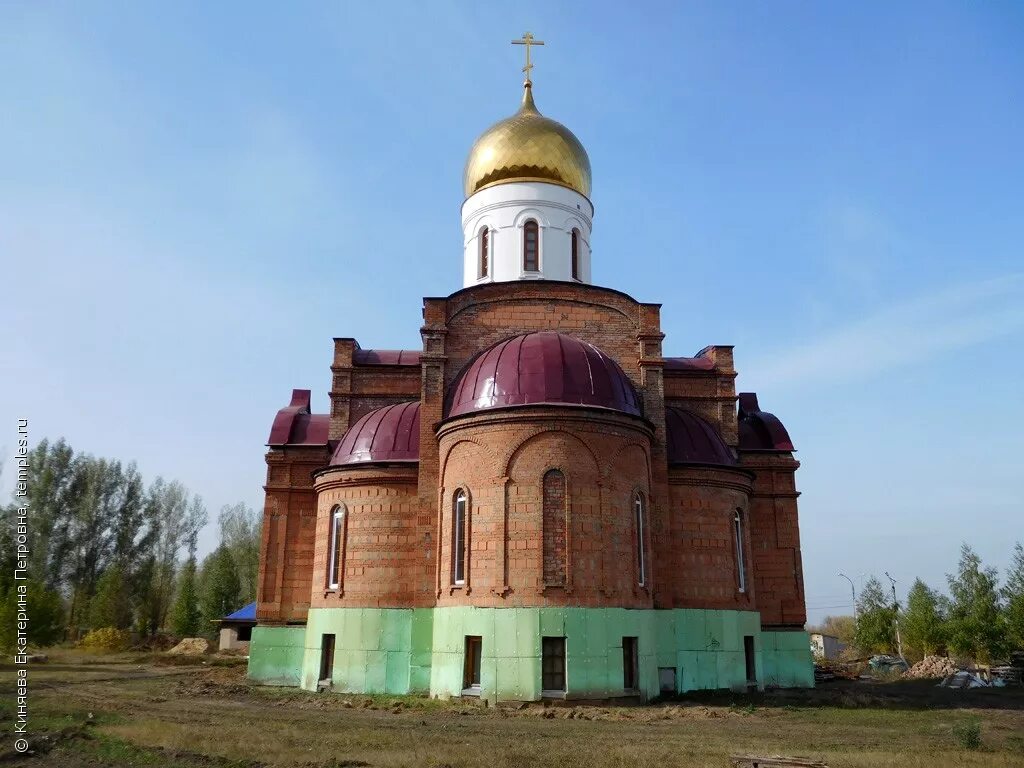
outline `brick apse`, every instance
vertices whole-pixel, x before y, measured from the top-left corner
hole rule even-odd
[[[257,614],[248,673],[256,681],[348,692],[413,693],[503,700],[645,698],[696,689],[813,685],[805,616],[793,445],[781,421],[761,408],[755,394],[736,392],[733,347],[710,345],[692,357],[664,357],[659,304],[643,303],[619,291],[590,284],[590,160],[568,129],[538,113],[527,81],[521,110],[482,134],[467,163],[463,214],[465,287],[448,296],[424,299],[421,350],[365,350],[352,338],[334,338],[329,414],[312,414],[309,390],[297,390],[273,420],[266,457],[267,475]]]

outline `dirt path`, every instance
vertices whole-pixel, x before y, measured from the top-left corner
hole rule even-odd
[[[722,693],[649,707],[541,707],[487,709],[459,702],[447,703],[418,698],[329,695],[249,686],[242,667],[167,668],[149,665],[56,665],[34,669],[31,678],[35,757],[0,754],[0,763],[37,768],[88,768],[132,766],[168,766],[172,768],[339,768],[343,766],[431,766],[435,768],[525,766],[600,768],[607,766],[727,766],[730,753],[745,752],[804,755],[826,760],[830,766],[930,766],[952,764],[975,766],[1024,766],[1024,692],[951,698],[928,684],[907,683],[894,686],[841,685],[810,692],[785,692],[749,697]],[[981,725],[984,750],[958,749],[954,728],[975,721]],[[8,670],[0,670],[3,681],[13,680]]]

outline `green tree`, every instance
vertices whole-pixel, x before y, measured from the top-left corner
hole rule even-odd
[[[61,583],[62,555],[69,542],[67,520],[74,505],[73,500],[80,481],[82,466],[69,445],[62,438],[53,444],[44,439],[29,452],[28,470],[27,501],[32,513],[32,525],[30,531],[30,547],[31,555],[29,570],[50,589],[57,589]]]
[[[202,583],[202,608],[203,618],[208,622],[219,619],[238,609],[241,604],[241,586],[236,566],[230,551],[226,544],[222,543],[214,552],[209,555],[204,565]]]
[[[900,621],[903,643],[908,657],[915,661],[919,660],[925,656],[938,653],[945,643],[945,629],[944,600],[941,596],[917,578],[908,593],[906,607],[901,616]]]
[[[111,528],[123,483],[121,463],[80,455],[78,463],[80,470],[73,479],[70,515],[66,522],[67,539],[61,550],[62,576],[71,596],[67,620],[73,634],[81,626],[89,623],[89,605],[96,591],[100,577],[110,561],[112,535]]]
[[[864,653],[894,653],[896,648],[895,629],[894,621],[896,614],[894,607],[889,602],[882,586],[878,579],[872,576],[865,584],[857,601],[858,615],[854,637],[855,645]]]
[[[997,571],[993,568],[983,568],[979,557],[967,544],[963,544],[957,574],[947,576],[952,600],[949,613],[949,647],[956,654],[972,657],[982,663],[989,663],[1001,655],[1005,643],[1004,618],[1001,611],[997,586]]]
[[[243,604],[256,600],[256,584],[258,576],[261,535],[261,520],[254,510],[242,502],[231,506],[226,505],[222,508],[218,518],[221,534],[221,540],[228,548],[235,563],[241,587],[240,599]]]
[[[154,634],[166,625],[175,592],[177,564],[183,547],[191,548],[198,532],[207,522],[207,513],[200,497],[190,495],[183,485],[177,482],[166,483],[159,477],[149,489],[145,503],[146,517],[153,529],[153,541],[150,560],[142,567],[147,579],[144,585],[143,626],[147,634]]]
[[[28,618],[27,633],[29,645],[38,647],[51,645],[61,640],[63,633],[63,606],[60,596],[55,591],[47,589],[43,583],[36,580],[31,579],[15,582],[7,586],[0,595],[0,650],[9,651],[15,649],[19,606],[19,598],[24,598]]]
[[[1009,650],[1024,650],[1024,546],[1018,541],[1015,546],[1013,558],[1003,590],[1003,596],[1005,600],[1006,638]]]
[[[194,556],[190,556],[181,569],[176,600],[172,610],[171,621],[172,629],[175,634],[184,637],[190,637],[198,635],[201,629],[201,616],[198,591],[196,562]]]
[[[114,627],[120,629],[128,629],[132,626],[133,614],[132,596],[121,565],[113,564],[105,570],[97,583],[96,592],[90,603],[90,624],[94,628]]]
[[[110,562],[119,569],[124,581],[124,588],[133,620],[141,608],[144,603],[149,573],[147,566],[158,533],[152,521],[147,516],[144,482],[136,466],[133,462],[124,469],[122,483],[111,523],[111,543]]]
[[[844,644],[851,646],[855,644],[856,622],[853,616],[843,615],[841,616],[827,616],[815,630],[822,633],[836,637]]]

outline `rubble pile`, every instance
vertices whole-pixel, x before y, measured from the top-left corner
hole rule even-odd
[[[993,684],[980,676],[965,670],[961,670],[943,679],[937,686],[942,687],[960,689],[989,687]]]
[[[936,679],[945,678],[958,672],[959,668],[952,659],[945,657],[930,655],[911,667],[905,675],[910,678],[923,679]]]
[[[211,651],[211,645],[205,638],[185,638],[166,653],[176,655],[203,655]]]

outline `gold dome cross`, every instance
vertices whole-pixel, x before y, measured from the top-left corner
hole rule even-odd
[[[511,41],[512,44],[523,45],[526,47],[526,63],[522,70],[526,76],[526,84],[531,83],[530,71],[533,67],[530,56],[530,47],[534,45],[540,46],[544,45],[544,41],[535,40],[533,36],[530,32],[525,32],[521,39]]]

